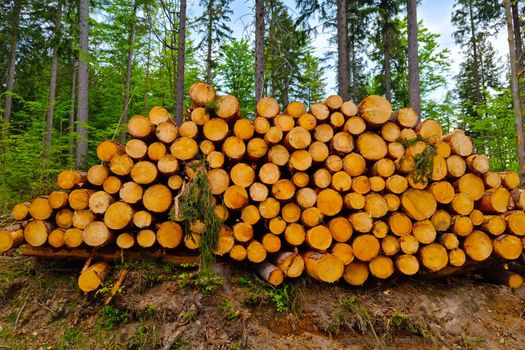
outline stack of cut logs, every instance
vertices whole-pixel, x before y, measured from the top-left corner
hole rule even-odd
[[[137,115],[130,119],[127,128],[131,138],[124,146],[108,140],[99,144],[97,154],[102,163],[92,166],[87,173],[65,169],[57,178],[58,191],[13,208],[13,216],[21,224],[0,232],[0,251],[4,252],[24,242],[30,247],[44,247],[51,255],[53,250],[103,247],[129,251],[188,249],[197,251],[204,226],[200,221],[190,223],[191,233],[186,234],[179,223],[170,220],[168,213],[186,186],[196,175],[189,163],[205,159],[210,189],[216,201],[216,214],[223,222],[215,254],[257,264],[260,275],[274,286],[280,284],[285,277],[299,277],[303,272],[320,281],[334,282],[342,278],[351,285],[361,285],[371,276],[385,280],[397,272],[404,275],[454,270],[494,261],[502,264],[521,257],[525,234],[525,191],[519,189],[520,179],[515,172],[496,173],[490,171],[488,157],[474,153],[471,139],[459,129],[444,136],[439,122],[432,120],[421,121],[410,107],[393,113],[390,103],[381,96],[368,96],[358,106],[335,95],[307,108],[302,102],[291,102],[282,112],[275,98],[265,97],[258,102],[254,121],[240,118],[239,103],[235,96],[217,96],[212,86],[196,82],[189,91],[192,105],[186,121],[177,126],[165,108],[152,108],[148,117]],[[96,290],[107,269],[107,264],[96,263],[83,271],[79,283],[83,290]],[[520,275],[504,270],[496,275],[515,288],[523,283]]]

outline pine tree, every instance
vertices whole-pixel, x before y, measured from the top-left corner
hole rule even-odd
[[[312,49],[308,47],[306,53],[301,61],[301,74],[298,80],[298,84],[293,93],[293,97],[298,100],[303,101],[308,105],[309,104],[319,102],[325,95],[324,87],[326,86],[324,79],[324,70],[321,66],[318,58],[311,54]]]

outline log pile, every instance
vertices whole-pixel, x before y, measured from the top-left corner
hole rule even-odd
[[[394,112],[389,102],[381,96],[368,96],[358,105],[334,95],[307,108],[302,102],[291,102],[283,111],[273,97],[265,97],[258,102],[254,121],[240,118],[239,102],[235,96],[218,96],[212,86],[197,82],[188,91],[193,105],[187,112],[187,119],[178,127],[166,109],[155,107],[145,116],[136,115],[129,120],[127,128],[130,139],[124,146],[108,139],[97,146],[97,155],[101,162],[84,173],[70,169],[62,171],[56,180],[59,190],[14,207],[13,216],[20,224],[0,231],[0,252],[5,252],[25,242],[32,247],[45,247],[45,251],[113,247],[130,252],[159,250],[168,251],[198,250],[205,227],[204,220],[185,221],[178,213],[178,200],[199,173],[194,165],[205,160],[205,169],[220,226],[214,254],[256,264],[261,277],[277,286],[286,278],[297,278],[304,273],[320,281],[333,282],[343,279],[351,285],[360,286],[369,278],[386,279],[395,274],[410,275],[454,269],[495,259],[503,263],[520,258],[525,240],[525,193],[515,172],[491,173],[488,157],[475,153],[471,138],[461,129],[444,135],[440,124],[433,120],[421,121],[411,108],[403,108]],[[78,283],[85,292],[96,289],[108,271],[107,263],[99,262],[85,268]]]

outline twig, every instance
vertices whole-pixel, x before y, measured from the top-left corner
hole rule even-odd
[[[117,280],[113,286],[109,294],[106,298],[103,303],[103,305],[108,305],[111,301],[114,296],[119,290],[119,289],[123,282],[127,274],[128,270],[129,269],[122,269]]]
[[[25,301],[17,315],[14,326],[13,331],[16,331],[18,324],[19,319],[27,303],[27,298],[29,297],[26,297]]]

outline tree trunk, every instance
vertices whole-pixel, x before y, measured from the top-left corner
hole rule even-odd
[[[75,109],[76,91],[76,87],[78,67],[78,61],[75,60],[72,64],[72,72],[70,90],[70,108],[68,118],[68,131],[69,135],[68,148],[70,162],[72,163],[75,155],[75,146],[73,138],[71,134],[74,132],[75,120]]]
[[[178,48],[177,73],[176,103],[175,114],[175,121],[178,125],[182,124],[182,119],[184,99],[184,79],[185,57],[185,52],[186,22],[186,7],[187,5],[186,0],[181,0],[180,5],[179,37]]]
[[[147,105],[147,100],[150,84],[150,75],[151,53],[151,34],[152,30],[150,21],[148,21],[148,42],[147,51],[146,55],[147,55],[145,71],[145,87],[144,98],[143,96],[144,103],[143,107],[144,113],[146,113]]]
[[[137,4],[135,2],[133,5],[130,27],[128,45],[127,66],[125,88],[125,94],[123,104],[123,113],[122,125],[126,125],[128,120],[128,112],[130,100],[130,93],[131,79],[133,59],[133,54],[135,35],[135,28]],[[123,145],[126,140],[126,133],[124,129],[120,136],[120,140]]]
[[[58,64],[58,54],[60,33],[61,27],[62,3],[59,1],[56,8],[55,31],[51,67],[50,82],[48,104],[46,128],[45,141],[44,140],[46,156],[50,155],[52,143],[52,133],[53,127],[54,115],[56,92],[57,78]]]
[[[391,61],[392,55],[391,51],[392,47],[391,42],[392,38],[391,37],[391,26],[388,19],[385,14],[384,22],[385,21],[383,30],[384,52],[383,68],[384,72],[385,86],[385,98],[390,102],[392,99],[391,82],[392,84],[391,65]]]
[[[481,65],[480,59],[478,55],[478,49],[476,35],[477,35],[475,27],[473,9],[472,3],[469,1],[469,16],[470,20],[471,40],[472,45],[473,49],[473,71],[475,83],[474,87],[475,91],[476,102],[479,103],[482,101],[481,90],[481,85],[480,74],[479,69]]]
[[[212,34],[213,28],[212,26],[213,22],[212,18],[213,14],[212,15],[213,7],[213,0],[209,0],[207,8],[208,12],[207,35],[207,47],[206,70],[206,82],[211,85],[212,81]]]
[[[407,0],[407,18],[408,26],[407,30],[408,36],[408,52],[409,86],[409,97],[410,105],[415,111],[419,118],[421,111],[419,70],[418,49],[418,40],[417,5],[416,0]]]
[[[346,0],[337,0],[337,31],[338,53],[338,93],[345,101],[348,100],[349,90],[348,84],[349,82],[349,71],[348,66],[347,31]]]
[[[12,96],[9,94],[13,91],[15,79],[16,57],[16,50],[18,41],[19,31],[20,13],[22,5],[23,0],[15,0],[14,2],[12,14],[11,13],[12,20],[12,24],[10,38],[10,50],[7,74],[6,87],[5,93],[7,93],[6,98],[4,112],[4,118],[7,123],[10,123],[11,119],[12,100]]]
[[[518,70],[516,56],[514,36],[511,12],[510,0],[504,0],[508,35],[509,50],[511,66],[511,86],[513,98],[513,103],[516,122],[517,142],[518,153],[520,169],[520,178],[522,183],[525,183],[525,153],[523,137],[523,122],[521,114],[520,101],[517,78]]]
[[[260,100],[263,96],[264,92],[264,64],[265,66],[264,57],[264,0],[256,0],[256,12],[255,37],[255,59],[256,63],[255,72],[255,76],[256,94],[255,98],[256,102]]]
[[[77,129],[76,169],[83,169],[87,166],[88,144],[88,92],[89,86],[88,75],[89,43],[89,0],[80,0],[80,6],[79,15],[80,19],[79,44],[79,62],[78,85]]]

